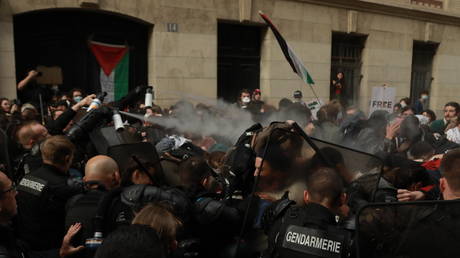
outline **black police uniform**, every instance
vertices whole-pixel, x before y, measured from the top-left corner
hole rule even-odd
[[[285,205],[280,208],[279,203],[276,203],[278,207],[270,208],[266,211],[270,216],[264,218],[264,226],[268,235],[268,248],[264,253],[263,257],[287,257],[291,258],[302,257],[334,257],[339,258],[348,256],[349,236],[348,232],[339,228],[336,221],[336,217],[330,210],[323,206],[318,204],[312,203],[302,207],[289,205]]]
[[[85,241],[90,238],[94,237],[95,229],[95,219],[101,201],[108,191],[106,191],[100,187],[101,188],[88,190],[87,192],[77,195],[71,198],[67,203],[66,208],[65,229],[68,229],[72,225],[76,223],[81,223],[82,227],[79,233],[73,237],[72,244],[75,246],[85,245]],[[90,250],[86,250],[86,249],[72,256],[73,257],[91,257],[95,254]]]
[[[61,245],[62,239],[65,233],[64,225],[65,213],[65,206],[68,199],[74,195],[80,193],[81,189],[77,187],[72,187],[68,185],[68,176],[53,166],[44,163],[38,170],[32,172],[24,177],[19,183],[17,199],[18,203],[18,230],[20,237],[30,245],[33,250],[43,250],[57,248]]]
[[[5,225],[0,225],[0,258],[14,258],[18,257],[22,258],[27,257],[27,253],[23,245],[21,245],[19,241],[15,238],[14,231],[12,227]]]
[[[188,191],[188,194],[192,203],[193,223],[189,223],[185,228],[190,231],[191,236],[200,239],[200,257],[223,257],[223,250],[234,244],[234,240],[240,230],[244,214],[237,209],[237,202],[234,200],[221,200],[218,195],[208,192],[203,188],[196,191]],[[209,248],[211,246],[214,248]]]
[[[157,202],[170,204],[173,214],[180,219],[183,223],[187,223],[190,219],[191,204],[190,201],[185,193],[179,189],[171,187],[158,187],[150,185],[132,185],[121,189],[121,193],[112,200],[108,208],[107,217],[104,226],[109,232],[120,226],[132,224],[131,223],[134,218],[134,212],[139,210],[147,204]]]
[[[19,182],[23,176],[28,174],[33,171],[37,170],[41,166],[42,162],[40,147],[40,143],[36,143],[30,150],[22,150],[13,160],[16,172],[13,178],[15,182]],[[73,109],[69,108],[60,116],[55,120],[49,121],[46,126],[47,129],[50,135],[62,135],[65,128],[75,116],[77,114]]]
[[[17,183],[26,175],[40,168],[42,164],[41,152],[40,151],[39,144],[35,144],[30,150],[24,150],[20,156],[14,160],[15,166],[14,181]]]
[[[448,202],[439,205],[414,207],[412,209],[417,217],[413,223],[403,232],[400,233],[401,240],[397,241],[402,245],[398,248],[400,256],[409,257],[425,258],[440,257],[460,257],[460,248],[458,248],[458,243],[460,239],[460,202]]]

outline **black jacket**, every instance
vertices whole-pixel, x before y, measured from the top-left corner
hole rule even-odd
[[[24,248],[17,240],[14,234],[14,230],[8,225],[0,225],[0,258],[5,258],[28,257],[25,252]]]
[[[68,186],[68,176],[51,165],[43,164],[39,169],[26,176],[19,182],[17,199],[18,203],[18,226],[20,237],[30,245],[33,250],[45,250],[59,247],[65,232],[64,224],[65,214],[65,206],[68,199],[82,190]]]
[[[349,234],[344,230],[340,229],[336,221],[336,216],[330,210],[323,206],[315,203],[310,203],[303,207],[295,206],[285,207],[285,212],[281,211],[277,214],[278,218],[275,219],[273,224],[268,226],[268,248],[262,257],[293,257],[347,257],[348,252]]]
[[[460,248],[458,248],[458,243],[460,239],[460,202],[458,201],[448,201],[440,202],[436,205],[423,205],[411,207],[416,217],[412,223],[408,223],[406,230],[400,234],[401,240],[397,242],[401,243],[398,255],[400,256],[421,258],[426,257],[460,257]]]
[[[85,245],[86,239],[94,237],[95,230],[95,218],[99,208],[100,203],[107,191],[100,189],[92,189],[84,193],[79,194],[71,198],[68,202],[66,208],[65,229],[67,230],[72,225],[78,222],[82,224],[82,228],[78,234],[73,237],[72,242],[73,246]],[[86,249],[71,257],[90,257],[94,256],[93,250]],[[103,228],[97,229],[102,230]],[[104,236],[105,232],[103,232]]]

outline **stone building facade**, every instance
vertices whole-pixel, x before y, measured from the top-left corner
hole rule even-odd
[[[183,95],[215,99],[217,95],[218,71],[218,53],[217,30],[219,21],[229,21],[234,23],[264,25],[257,12],[261,10],[269,15],[292,47],[300,57],[316,82],[315,89],[320,98],[328,101],[330,93],[331,71],[331,51],[333,31],[366,36],[361,58],[360,73],[355,102],[364,110],[368,110],[372,87],[386,84],[397,88],[397,99],[410,95],[414,41],[437,43],[437,49],[433,59],[430,107],[438,112],[447,101],[460,101],[459,84],[460,72],[460,1],[454,0],[0,0],[0,96],[16,98],[16,84],[13,15],[34,11],[59,8],[96,9],[138,18],[154,25],[148,44],[148,83],[156,86],[156,102],[164,106],[172,104]],[[272,104],[276,104],[283,97],[291,98],[293,90],[302,89],[306,99],[312,98],[310,92],[291,70],[271,32],[265,31],[261,40],[260,69],[260,88],[263,93],[263,99]],[[170,24],[178,27],[171,33]]]

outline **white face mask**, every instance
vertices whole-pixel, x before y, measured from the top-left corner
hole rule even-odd
[[[248,97],[244,97],[243,96],[242,101],[244,104],[248,104],[250,102],[250,98]]]
[[[77,103],[80,102],[83,98],[80,96],[76,96],[72,99]]]
[[[422,100],[426,100],[430,97],[427,95],[422,95],[421,99],[422,97]]]
[[[404,102],[400,102],[401,107],[403,108],[407,106],[408,105]]]

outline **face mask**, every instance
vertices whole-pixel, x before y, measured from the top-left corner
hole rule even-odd
[[[242,100],[242,102],[246,104],[250,102],[250,98],[248,97],[243,97]]]
[[[425,100],[426,100],[430,97],[427,95],[422,95],[422,99]]]
[[[80,102],[83,98],[80,96],[76,96],[72,99],[77,103]]]
[[[401,107],[403,108],[407,106],[405,102],[400,102]]]

